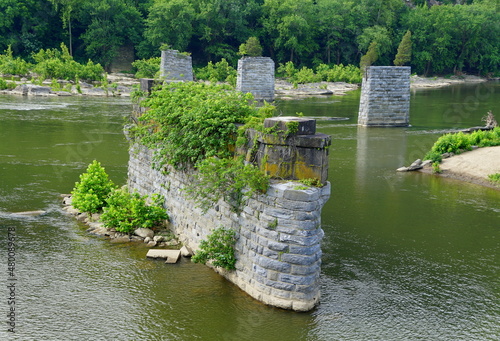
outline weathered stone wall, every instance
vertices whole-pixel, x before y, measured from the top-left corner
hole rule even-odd
[[[286,309],[305,311],[312,309],[319,301],[319,281],[321,258],[321,250],[320,243],[324,233],[321,227],[321,209],[330,196],[330,183],[321,188],[307,188],[296,182],[273,182],[267,193],[250,198],[240,214],[234,213],[228,203],[221,201],[211,209],[204,213],[187,197],[184,188],[193,181],[190,173],[169,169],[165,172],[151,169],[152,157],[151,151],[140,145],[133,145],[130,150],[128,187],[142,194],[160,193],[166,200],[166,206],[170,217],[172,230],[178,235],[181,241],[195,250],[199,247],[201,240],[206,239],[213,229],[222,226],[234,229],[237,233],[236,255],[237,259],[235,271],[216,270],[253,297],[267,304]]]
[[[192,60],[191,56],[183,54],[176,50],[166,50],[161,52],[160,74],[163,79],[177,81],[175,80],[189,81],[193,81],[193,77]]]
[[[237,80],[236,89],[245,93],[252,93],[256,99],[260,100],[273,101],[274,99],[274,92],[275,80],[274,76],[275,70],[275,65],[273,60],[268,57],[244,57],[238,61]]]
[[[362,83],[361,95],[358,119],[358,124],[364,126],[409,126],[410,95],[410,76],[411,68],[403,66],[399,67],[393,66],[372,66],[366,68]]]

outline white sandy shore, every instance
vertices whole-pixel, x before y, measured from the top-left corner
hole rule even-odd
[[[500,146],[491,147],[479,148],[475,150],[466,152],[443,160],[439,167],[442,171],[441,176],[449,177],[490,187],[496,188],[500,190],[500,187],[493,185],[488,179],[488,175],[500,173]],[[424,172],[431,172],[431,168],[430,166],[423,169]]]

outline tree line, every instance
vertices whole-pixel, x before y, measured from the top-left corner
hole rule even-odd
[[[90,59],[108,68],[122,46],[132,47],[137,59],[146,59],[159,56],[161,45],[191,53],[195,64],[201,65],[224,58],[234,66],[238,57],[239,46],[251,37],[256,37],[264,49],[262,53],[281,64],[291,61],[298,66],[316,67],[321,64],[334,65],[358,65],[371,46],[378,56],[373,65],[392,65],[400,42],[407,32],[411,32],[411,60],[406,64],[412,66],[412,71],[421,74],[473,73],[498,75],[500,71],[500,13],[497,0],[452,0],[434,1],[432,6],[425,0],[161,0],[1,0],[0,6],[0,52],[10,47],[14,54],[28,60],[41,49],[58,48],[63,41],[76,61],[85,63]]]

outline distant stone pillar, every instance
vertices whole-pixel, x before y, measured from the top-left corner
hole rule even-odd
[[[246,93],[252,93],[257,100],[274,101],[274,86],[275,80],[274,76],[275,70],[275,65],[273,60],[268,57],[244,57],[238,61],[237,85],[236,86],[237,90]]]
[[[404,66],[372,66],[367,67],[363,77],[358,119],[358,125],[365,126],[377,126],[400,127],[409,125],[410,93],[410,76],[411,68]]]
[[[255,164],[272,178],[287,180],[315,179],[323,184],[327,183],[328,173],[328,155],[332,137],[316,132],[316,121],[313,119],[297,117],[276,117],[266,119],[263,125],[267,128],[274,127],[276,132],[267,134],[252,130],[248,130],[248,144],[241,153],[246,154],[246,160]]]
[[[193,81],[193,76],[192,59],[190,55],[183,54],[176,50],[166,50],[161,52],[160,74],[162,78],[168,81]]]

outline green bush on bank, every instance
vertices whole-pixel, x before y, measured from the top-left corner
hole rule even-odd
[[[7,75],[12,75],[25,76],[29,74],[32,65],[27,62],[19,57],[15,58],[13,56],[12,50],[10,44],[7,49],[3,55],[0,55],[0,74]]]
[[[132,63],[132,65],[136,71],[134,76],[137,78],[156,78],[159,74],[161,61],[161,57],[153,57],[153,58],[137,60]]]
[[[56,49],[42,49],[37,53],[32,56],[36,63],[33,68],[32,71],[37,74],[39,78],[44,79],[53,79],[51,78],[76,81],[80,80],[89,81],[102,81],[104,78],[104,70],[100,64],[95,64],[89,60],[85,65],[74,61],[67,48],[63,42],[60,50]]]
[[[236,85],[237,71],[231,66],[229,64],[225,58],[221,58],[223,59],[215,64],[210,61],[207,66],[195,69],[194,72],[196,79],[201,80],[205,80],[209,81],[213,83],[222,82],[228,83],[234,87]]]
[[[500,145],[500,127],[496,127],[492,130],[484,131],[478,131],[468,134],[462,133],[464,132],[446,134],[440,137],[435,143],[429,152],[424,157],[425,160],[431,160],[434,162],[441,162],[441,155],[445,153],[451,153],[458,154],[464,151],[472,150],[472,146],[483,147],[496,146]]]
[[[96,213],[102,209],[105,204],[106,199],[115,186],[104,169],[98,161],[94,160],[88,167],[85,173],[80,175],[80,181],[76,183],[72,193],[72,205],[77,209],[83,212]]]
[[[100,163],[94,160],[88,167],[86,172],[80,175],[80,181],[76,183],[72,193],[72,205],[78,210],[92,214],[102,211],[101,220],[107,228],[115,228],[117,232],[130,233],[139,227],[152,228],[161,224],[168,216],[163,206],[163,199],[158,195],[154,195],[150,198],[147,196],[141,196],[137,193],[129,193],[126,188],[117,189]]]
[[[78,82],[79,80],[90,81],[104,81],[104,69],[100,64],[96,64],[89,60],[86,64],[81,64],[75,61],[69,53],[68,49],[62,42],[60,50],[56,49],[42,49],[32,55],[35,64],[28,63],[20,58],[14,58],[10,47],[4,52],[6,53],[0,56],[0,73],[5,74],[21,76],[26,76],[34,72],[41,80],[50,79],[60,79]]]
[[[130,233],[139,227],[146,228],[153,228],[169,218],[163,206],[163,197],[154,194],[151,198],[152,203],[149,205],[147,204],[148,196],[142,196],[137,193],[131,193],[125,188],[121,188],[112,190],[106,200],[106,205],[103,209],[103,213],[101,216],[101,220],[107,228],[115,228],[117,232]]]
[[[288,78],[292,83],[297,84],[313,83],[322,81],[333,82],[361,83],[362,79],[362,76],[360,68],[352,65],[345,66],[342,64],[332,66],[325,64],[318,65],[314,70],[306,67],[298,69],[295,66],[291,61],[284,64],[280,64],[277,71],[280,76]]]

